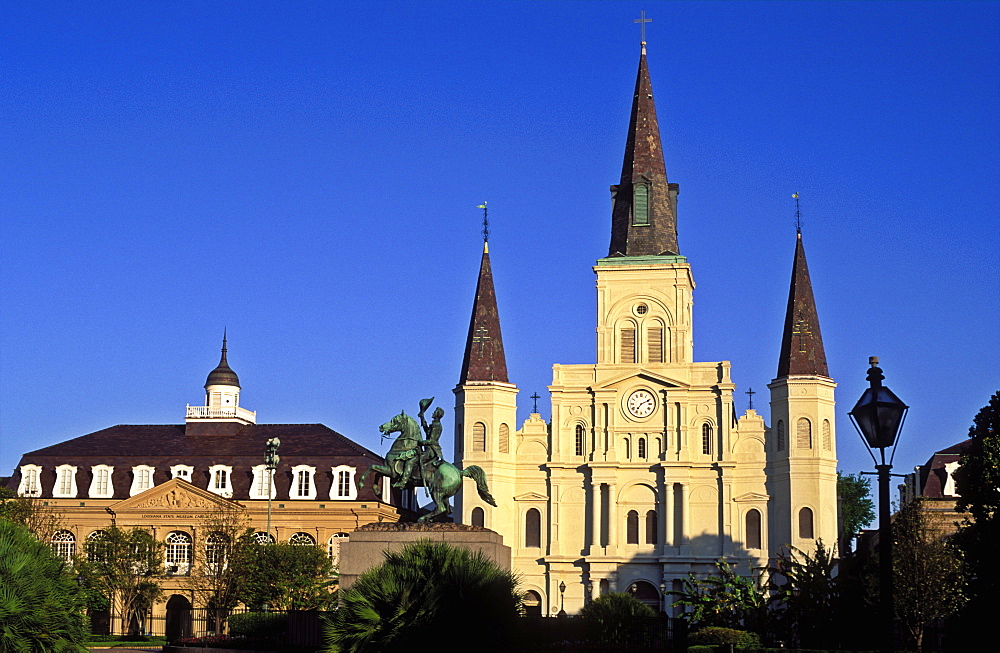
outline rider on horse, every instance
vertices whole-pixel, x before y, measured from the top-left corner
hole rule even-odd
[[[421,469],[416,466],[430,463],[438,466],[443,460],[443,456],[439,441],[443,428],[441,421],[445,411],[440,407],[436,408],[432,414],[432,422],[429,426],[424,417],[425,410],[432,404],[434,398],[420,400],[419,418],[427,439],[418,441],[414,447],[398,453],[394,458],[403,462],[403,467],[392,486],[396,488],[404,488],[411,479],[414,486],[424,485],[422,476],[413,473]]]

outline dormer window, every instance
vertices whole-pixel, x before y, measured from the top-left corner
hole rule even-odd
[[[33,497],[37,497],[41,495],[40,475],[43,467],[36,465],[24,465],[20,467],[21,475],[21,480],[18,490],[18,494],[22,496]]]
[[[112,477],[114,467],[108,465],[100,464],[92,467],[92,481],[89,493],[90,498],[113,498],[114,492]]]
[[[292,499],[302,499],[311,500],[316,498],[316,490],[314,476],[317,468],[305,465],[292,466],[293,483],[290,493]]]
[[[73,498],[77,496],[77,490],[76,477],[77,467],[66,464],[56,466],[56,482],[51,496],[61,498]]]
[[[250,499],[261,499],[276,498],[276,493],[273,483],[273,471],[267,469],[266,465],[262,464],[252,467],[253,479],[250,494]]]
[[[330,493],[330,498],[334,500],[353,500],[357,498],[357,489],[355,481],[356,468],[344,465],[332,468],[333,480]]]
[[[227,498],[231,498],[233,494],[231,483],[231,477],[232,467],[225,465],[213,465],[209,467],[209,485],[208,490],[220,496]]]
[[[130,490],[130,496],[134,496],[153,487],[153,476],[155,469],[147,465],[139,465],[132,468],[133,478]]]
[[[170,467],[171,478],[179,478],[190,483],[193,475],[193,467],[188,465],[175,465]]]

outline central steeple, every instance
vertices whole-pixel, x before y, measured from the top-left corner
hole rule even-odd
[[[676,204],[679,186],[668,182],[653,96],[646,58],[646,43],[643,41],[633,101],[620,183],[611,187],[613,201],[612,230],[609,257],[621,257],[678,255]]]

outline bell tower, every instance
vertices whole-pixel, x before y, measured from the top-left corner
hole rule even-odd
[[[254,424],[256,420],[256,413],[240,407],[239,402],[241,388],[238,376],[227,362],[227,338],[224,332],[220,363],[209,373],[204,387],[206,395],[204,406],[186,406],[186,424],[185,433],[189,435],[235,435],[243,425]]]

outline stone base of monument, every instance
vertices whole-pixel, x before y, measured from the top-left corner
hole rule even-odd
[[[446,542],[456,547],[482,552],[504,570],[511,570],[511,548],[503,544],[502,535],[483,527],[450,523],[432,523],[424,524],[399,522],[393,523],[381,523],[365,524],[350,534],[349,541],[340,546],[340,573],[339,584],[341,589],[349,588],[362,573],[384,562],[384,552],[401,550],[405,545],[421,540],[429,540],[435,542]]]

